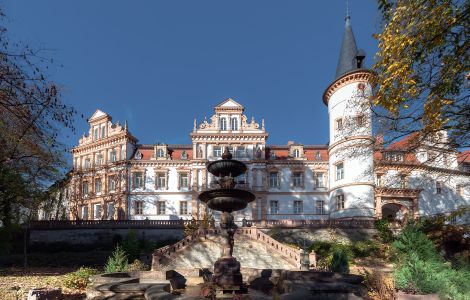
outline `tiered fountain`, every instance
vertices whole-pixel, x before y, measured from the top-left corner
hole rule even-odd
[[[212,277],[212,281],[215,285],[217,291],[221,293],[228,292],[241,292],[243,289],[243,284],[242,275],[240,271],[240,263],[232,256],[234,245],[234,235],[237,229],[232,212],[244,209],[247,205],[255,199],[255,195],[247,191],[235,188],[236,183],[234,178],[246,172],[246,165],[242,162],[232,159],[232,155],[226,147],[221,159],[207,164],[207,170],[212,174],[217,177],[220,188],[209,190],[204,192],[199,195],[199,199],[206,204],[210,209],[222,212],[220,221],[223,237],[223,243],[221,249],[221,257],[214,263],[214,273]]]

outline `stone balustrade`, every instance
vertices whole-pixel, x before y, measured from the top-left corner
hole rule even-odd
[[[85,228],[111,228],[115,229],[120,228],[142,228],[165,229],[182,229],[192,221],[190,220],[53,220],[49,221],[30,221],[28,228],[33,229],[62,229]]]
[[[237,230],[237,233],[247,236],[267,246],[268,250],[274,251],[279,254],[296,267],[300,270],[302,266],[302,262],[303,250],[292,247],[282,243],[276,240],[255,227],[242,227]]]
[[[344,220],[326,219],[320,219],[316,220],[257,220],[245,221],[249,225],[255,226],[258,228],[271,228],[275,227],[282,228],[325,228],[329,227],[346,228],[374,228],[374,220],[368,219],[348,219]]]

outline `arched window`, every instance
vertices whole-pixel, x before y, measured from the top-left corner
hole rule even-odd
[[[164,150],[160,148],[160,149],[157,150],[157,157],[162,158],[166,155],[164,155]]]
[[[238,119],[235,117],[231,119],[231,130],[238,130]]]
[[[220,130],[227,130],[227,122],[226,118],[220,118]]]

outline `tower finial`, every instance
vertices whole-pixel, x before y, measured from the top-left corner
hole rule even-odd
[[[345,16],[346,26],[348,26],[349,25],[350,19],[349,2],[349,0],[346,0],[346,18]]]

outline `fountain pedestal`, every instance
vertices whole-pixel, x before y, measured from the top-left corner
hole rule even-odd
[[[199,195],[199,199],[206,204],[211,209],[223,212],[220,223],[223,237],[223,242],[221,250],[221,257],[215,262],[212,280],[216,287],[216,291],[221,297],[226,293],[237,292],[239,293],[243,291],[243,279],[240,270],[240,263],[232,256],[234,244],[234,235],[237,229],[232,212],[246,208],[247,204],[255,199],[255,195],[245,190],[235,189],[236,183],[234,178],[244,173],[247,170],[245,164],[239,161],[233,160],[228,148],[226,148],[221,160],[215,161],[208,164],[207,170],[218,178],[220,188],[203,192]]]

